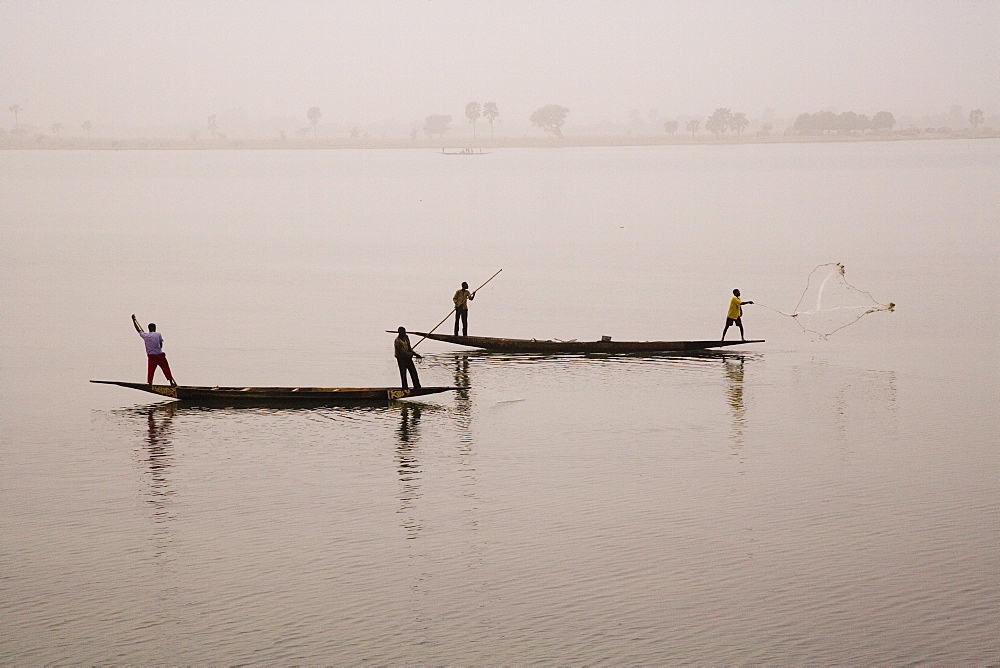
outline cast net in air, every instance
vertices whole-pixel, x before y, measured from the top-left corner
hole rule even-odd
[[[885,311],[894,312],[895,303],[880,303],[871,294],[852,285],[846,278],[844,265],[838,262],[819,265],[808,276],[805,287],[795,307],[790,311],[784,311],[762,304],[762,307],[793,319],[803,330],[824,339],[856,323],[864,317],[873,313]]]

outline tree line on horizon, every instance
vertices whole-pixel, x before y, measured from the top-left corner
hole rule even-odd
[[[861,134],[892,129],[896,123],[894,115],[887,111],[880,111],[870,118],[865,115],[850,111],[837,114],[831,111],[823,111],[812,114],[802,113],[797,116],[791,128],[793,132],[803,135],[844,134]],[[705,121],[703,129],[717,137],[724,136],[730,131],[740,137],[750,124],[744,112],[734,112],[729,108],[722,107],[716,109]],[[547,104],[533,112],[529,119],[530,123],[553,137],[562,137],[562,129],[570,110],[560,105]],[[474,140],[477,136],[476,123],[481,117],[489,121],[492,140],[494,136],[494,123],[500,115],[498,105],[494,102],[481,103],[473,101],[466,104],[465,117],[472,127]],[[452,115],[433,114],[426,117],[423,124],[423,131],[428,138],[441,137],[451,128]],[[982,109],[975,109],[969,113],[969,123],[974,130],[985,121]],[[701,129],[701,120],[691,119],[685,123],[685,130],[693,136]],[[664,121],[664,131],[673,136],[680,128],[679,120]],[[773,129],[773,122],[767,118],[761,125],[761,132],[767,136]],[[411,137],[417,136],[415,130]]]
[[[856,134],[892,130],[896,123],[894,115],[887,111],[880,111],[871,117],[851,111],[836,113],[832,111],[822,111],[814,113],[802,113],[797,116],[789,130],[799,135]],[[704,130],[719,138],[730,132],[740,137],[750,124],[744,112],[733,112],[730,108],[719,107],[704,121]],[[556,104],[547,104],[534,111],[527,120],[545,133],[560,139],[570,109]],[[494,126],[500,115],[498,103],[472,101],[465,105],[465,117],[472,128],[473,138],[478,138],[477,123],[483,117],[489,122],[491,138],[494,139]],[[432,114],[425,118],[422,125],[423,133],[429,138],[441,138],[451,129],[452,115]],[[318,138],[318,125],[323,113],[315,105],[306,111],[308,125],[295,131],[300,136],[312,135],[314,139]],[[24,140],[31,132],[29,127],[20,125],[19,115],[23,110],[19,104],[11,104],[7,110],[13,114],[15,124],[10,134]],[[225,139],[226,135],[220,131],[216,113],[208,116],[207,129],[213,140]],[[975,130],[986,121],[983,109],[973,109],[968,116],[969,125]],[[694,137],[702,127],[700,119],[695,118],[685,121],[684,130]],[[663,123],[663,131],[672,136],[681,128],[678,120],[668,120]],[[773,123],[766,112],[758,134],[769,135],[773,129]],[[53,136],[59,138],[64,124],[55,122],[49,128]],[[93,125],[88,119],[79,126],[90,136]],[[361,130],[356,124],[350,131],[351,138],[360,138]],[[418,131],[415,127],[411,132],[411,139],[416,139]],[[192,132],[190,139],[197,141],[197,132]],[[36,134],[36,139],[43,140],[45,135]]]
[[[883,130],[891,130],[895,124],[895,117],[891,112],[880,111],[870,118],[865,115],[849,111],[836,114],[830,111],[823,111],[812,114],[806,113],[798,115],[791,129],[802,135],[847,134],[861,134]]]
[[[557,137],[562,137],[562,127],[569,112],[568,108],[553,104],[548,104],[536,110],[529,118],[530,122],[545,132]],[[473,138],[477,138],[476,123],[479,118],[485,117],[490,124],[491,138],[494,139],[494,124],[500,115],[499,108],[496,102],[488,102],[481,104],[477,101],[470,101],[465,108],[465,116],[473,130]],[[449,130],[452,119],[451,115],[434,114],[426,117],[424,122],[423,129],[427,137],[431,138],[435,135],[442,137]]]

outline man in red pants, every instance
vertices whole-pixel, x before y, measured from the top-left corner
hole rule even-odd
[[[147,354],[148,363],[147,368],[147,384],[152,384],[153,379],[156,368],[160,366],[171,387],[177,387],[169,367],[166,356],[162,351],[163,339],[161,334],[156,331],[156,326],[153,322],[148,325],[150,332],[144,332],[133,313],[132,321],[135,328],[144,342]]]

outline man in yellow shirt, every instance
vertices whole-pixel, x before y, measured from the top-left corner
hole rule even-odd
[[[747,304],[753,304],[753,301],[741,301],[739,289],[734,289],[727,316],[726,323],[721,340],[725,340],[725,336],[728,329],[732,324],[736,324],[740,330],[741,336],[741,340],[745,341],[744,329],[741,321],[742,311],[742,305]]]
[[[475,299],[475,292],[468,291],[468,282],[463,282],[460,290],[456,291],[453,300],[455,307],[455,314],[454,335],[458,337],[459,331],[459,325],[462,324],[463,336],[467,336],[468,322],[468,301]]]

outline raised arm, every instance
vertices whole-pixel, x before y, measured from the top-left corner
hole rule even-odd
[[[143,333],[144,331],[137,320],[135,315],[133,313],[131,316],[132,322],[135,328],[138,333]]]

